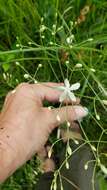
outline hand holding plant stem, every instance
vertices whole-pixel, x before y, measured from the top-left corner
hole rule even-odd
[[[18,168],[28,160],[44,146],[52,130],[58,126],[62,123],[66,121],[66,115],[67,113],[67,118],[69,122],[74,121],[72,120],[77,120],[87,115],[87,111],[83,107],[79,105],[70,106],[64,106],[60,108],[50,109],[43,107],[43,102],[46,100],[50,102],[58,102],[61,95],[61,93],[59,90],[52,88],[55,86],[60,87],[62,84],[53,83],[35,84],[22,83],[13,91],[8,94],[5,100],[4,106],[1,113],[0,118],[0,153],[1,151],[0,158],[0,182],[4,181],[10,175]],[[60,118],[60,121],[57,120],[57,112]]]

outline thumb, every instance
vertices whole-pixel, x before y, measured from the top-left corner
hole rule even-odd
[[[84,117],[88,114],[88,109],[84,107],[80,106],[78,106],[74,105],[76,106],[67,106],[59,108],[53,109],[52,112],[52,117],[49,119],[51,123],[52,123],[54,128],[59,125],[67,121],[68,123],[68,121],[70,122],[76,120],[78,120]]]

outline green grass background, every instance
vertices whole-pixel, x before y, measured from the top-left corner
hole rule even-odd
[[[70,79],[71,84],[78,81],[81,83],[81,87],[77,95],[77,96],[81,98],[81,103],[89,109],[89,116],[82,123],[85,139],[86,137],[90,141],[97,141],[92,143],[98,150],[102,162],[106,167],[107,155],[107,148],[106,144],[107,140],[107,108],[102,101],[107,99],[107,12],[107,4],[106,0],[61,0],[0,0],[0,107],[2,108],[5,97],[8,92],[16,87],[20,82],[28,82],[28,80],[24,78],[24,74],[27,72],[33,77],[36,71],[35,80],[42,82],[47,81],[62,82],[66,78]],[[4,183],[0,187],[1,190],[7,190],[31,189],[38,179],[40,171],[38,165],[38,161],[35,157],[20,169]],[[80,10],[86,5],[90,6],[90,10],[86,17],[86,20],[80,24],[75,26],[71,30],[71,21],[75,22],[80,14]],[[106,190],[107,188],[106,182],[103,174],[99,171],[98,167],[100,186],[101,190]],[[75,38],[71,48],[66,42],[66,40],[72,33],[74,34]],[[54,35],[52,35],[53,28],[53,24],[55,24],[57,28],[61,27],[59,31]],[[42,24],[48,28],[42,33],[40,32],[40,28]],[[65,58],[65,52],[69,54],[69,64],[66,63]],[[79,69],[74,69],[77,63],[83,64],[83,67]],[[96,120],[96,113],[100,116],[100,120]],[[16,62],[20,62],[20,66],[15,65]],[[38,69],[38,64],[44,65]],[[94,39],[92,41],[88,41],[88,39],[92,38]],[[96,69],[94,73],[90,68]],[[16,47],[18,43],[21,47]],[[34,80],[29,81],[34,83]],[[57,104],[52,106],[58,106]]]

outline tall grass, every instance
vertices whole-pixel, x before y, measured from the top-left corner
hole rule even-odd
[[[93,180],[96,171],[97,171],[100,181],[101,190],[105,190],[107,187],[105,183],[105,175],[101,170],[99,160],[106,168],[107,152],[106,145],[107,141],[107,83],[107,12],[106,14],[107,4],[106,0],[99,1],[95,0],[80,1],[80,0],[75,1],[63,0],[36,0],[26,0],[22,1],[12,0],[0,0],[0,80],[0,105],[2,108],[4,99],[8,91],[13,89],[20,83],[24,81],[27,82],[37,82],[35,81],[43,82],[49,81],[62,82],[65,78],[69,79],[70,83],[81,82],[81,87],[79,91],[76,95],[81,98],[81,103],[89,109],[89,115],[80,125],[83,134],[84,142],[89,144],[95,156],[95,169],[93,172]],[[35,157],[20,169],[2,185],[0,187],[2,189],[32,189],[32,187],[36,182],[40,172],[38,160]],[[81,10],[87,5],[89,10],[83,19],[81,16]],[[52,144],[56,140],[54,136],[51,140]],[[71,44],[68,43],[72,36],[73,40]],[[75,67],[78,63],[82,65],[82,67]],[[25,74],[29,75],[26,79]],[[52,104],[56,107],[59,105]],[[41,63],[43,67],[39,67]],[[48,102],[46,105],[50,106]],[[56,146],[59,146],[57,142]]]

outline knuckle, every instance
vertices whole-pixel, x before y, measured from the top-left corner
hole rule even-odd
[[[51,109],[45,108],[45,112],[44,115],[46,119],[48,124],[51,125],[54,123],[53,119],[54,121],[53,111]]]
[[[45,118],[47,125],[46,123],[47,134],[50,134],[54,128],[53,114],[52,110],[51,110],[47,108],[45,108],[45,113],[44,114]]]
[[[25,82],[21,83],[18,85],[18,88],[22,88],[29,85],[27,84],[29,83],[23,83]]]
[[[16,89],[17,91],[21,92],[25,91],[29,89],[29,84],[27,83],[22,83],[18,85]]]
[[[55,117],[52,109],[45,108],[45,114],[44,114],[47,121],[48,131],[50,134],[51,132],[54,128],[56,124],[55,121]]]

